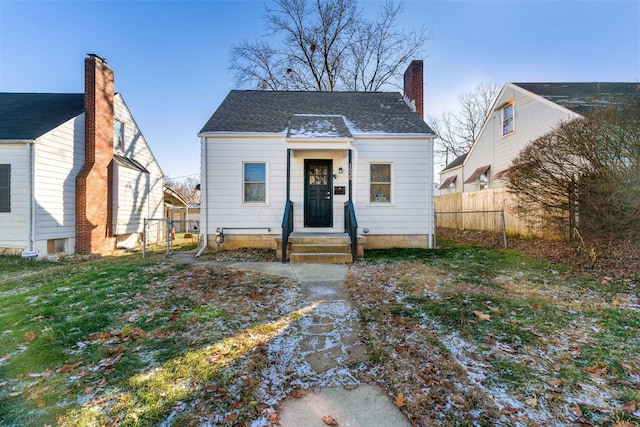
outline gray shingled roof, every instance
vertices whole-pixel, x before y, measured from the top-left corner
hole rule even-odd
[[[33,140],[83,112],[84,108],[84,94],[11,93],[0,93],[0,140]]]
[[[252,91],[232,90],[204,126],[200,133],[213,132],[255,132],[276,133],[288,131],[291,125],[297,127],[301,123],[293,116],[343,116],[351,133],[413,133],[434,134],[429,127],[404,101],[401,94],[396,92],[298,92],[276,91]]]
[[[445,167],[441,172],[441,173],[453,168],[459,166],[463,164],[468,154],[469,153],[464,153],[466,154],[461,155],[456,158]]]
[[[543,97],[575,112],[579,114],[587,114],[595,108],[614,103],[625,97],[640,94],[640,83],[610,82],[580,82],[578,83],[513,83],[513,84]]]

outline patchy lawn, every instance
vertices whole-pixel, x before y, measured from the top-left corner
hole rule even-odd
[[[75,264],[31,262],[11,257],[0,257],[0,380],[0,425],[40,426],[47,425],[79,426],[94,425],[198,425],[205,423],[233,425],[251,420],[267,419],[269,407],[259,401],[258,390],[266,343],[302,316],[292,309],[291,302],[297,294],[297,284],[282,278],[248,273],[216,266],[194,267],[173,264],[160,257],[144,260],[138,255],[99,259]]]
[[[271,373],[278,360],[271,354],[291,336],[299,340],[300,321],[307,314],[300,305],[298,284],[288,279],[236,270],[217,265],[183,265],[156,254],[143,261],[139,254],[79,261],[41,262],[0,256],[0,426],[140,426],[163,425],[260,426],[277,424],[275,401],[289,393],[295,373],[287,372],[275,379]],[[439,250],[366,251],[366,258],[350,267],[348,283],[364,329],[363,341],[368,345],[371,361],[351,374],[363,382],[381,384],[415,426],[510,426],[585,425],[625,427],[640,425],[640,304],[638,276],[598,276],[547,263],[519,251],[450,244]],[[275,260],[271,251],[237,251],[214,254],[211,258],[222,262]]]
[[[420,250],[367,251],[365,260],[351,267],[349,282],[355,305],[359,307],[373,361],[379,367],[362,380],[382,383],[392,396],[402,396],[402,408],[416,425],[601,425],[622,427],[640,425],[640,284],[636,278],[600,279],[533,259],[518,251],[455,245],[434,251]]]

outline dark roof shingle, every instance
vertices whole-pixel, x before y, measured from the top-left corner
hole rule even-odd
[[[580,82],[576,83],[512,83],[522,88],[539,95],[579,114],[587,114],[597,107],[601,107],[618,101],[623,98],[635,95],[640,94],[640,83],[610,82]]]
[[[84,94],[17,93],[0,93],[0,140],[34,140],[63,123],[80,114],[84,111]]]
[[[416,113],[412,111],[403,99],[401,94],[396,92],[299,92],[277,91],[252,91],[232,90],[204,126],[200,133],[213,132],[254,132],[277,133],[287,131],[293,116],[344,116],[349,132],[376,133],[418,133],[433,134],[432,130]]]

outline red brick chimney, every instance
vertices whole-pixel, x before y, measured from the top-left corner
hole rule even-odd
[[[85,60],[85,162],[76,179],[76,253],[82,254],[106,252],[115,249],[115,240],[111,231],[112,207],[110,185],[110,169],[113,158],[114,96],[114,75],[104,59],[90,53]]]
[[[404,93],[407,98],[415,103],[415,109],[421,118],[424,118],[424,105],[423,82],[423,60],[412,60],[404,74]]]

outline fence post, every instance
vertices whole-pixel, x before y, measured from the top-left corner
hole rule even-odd
[[[435,249],[437,246],[437,214],[434,209],[434,217],[433,215],[434,221],[434,228],[433,226],[434,231],[433,238],[433,248]]]
[[[165,222],[166,220],[166,232],[167,240],[166,251],[166,255],[170,255],[171,245],[171,221],[169,217],[166,217]]]
[[[507,248],[507,244],[506,225],[505,220],[504,209],[502,209],[501,212],[502,227],[503,235],[504,247],[505,249]]]

